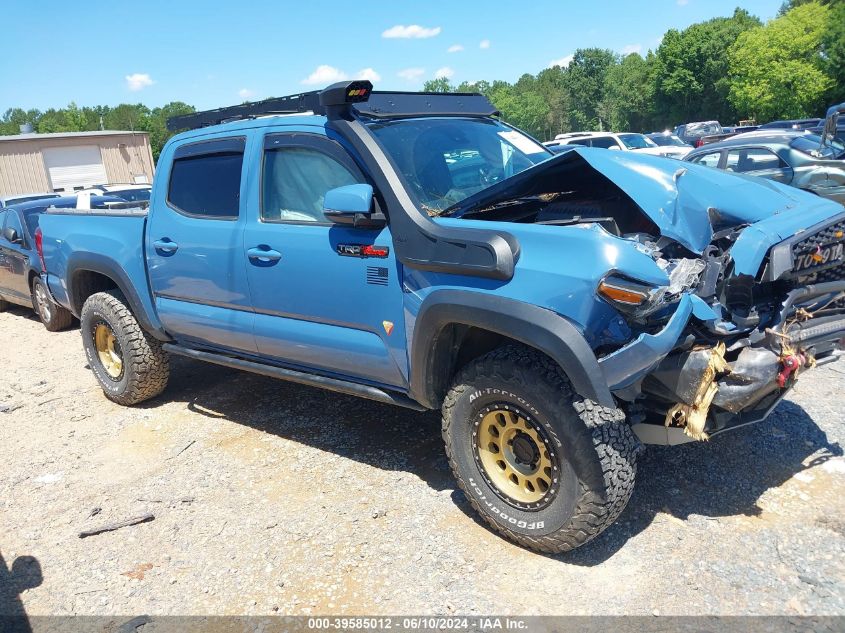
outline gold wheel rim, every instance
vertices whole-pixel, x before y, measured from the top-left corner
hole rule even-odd
[[[482,415],[476,434],[476,446],[478,460],[489,483],[502,495],[519,505],[536,507],[548,496],[554,493],[555,485],[559,476],[554,453],[547,440],[529,420],[519,412],[508,408],[493,408]]]
[[[113,331],[108,325],[101,323],[96,326],[94,333],[94,341],[100,363],[111,378],[116,379],[122,374],[123,366],[123,362],[118,345],[116,350],[116,338]]]

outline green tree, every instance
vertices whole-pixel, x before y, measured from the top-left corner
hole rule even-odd
[[[178,102],[171,102],[159,108],[155,108],[150,112],[149,119],[149,128],[151,149],[154,161],[157,161],[164,144],[176,133],[168,130],[166,125],[167,119],[176,116],[192,113],[196,111],[195,107],[185,103],[176,101]]]
[[[810,2],[796,7],[762,27],[743,33],[729,50],[730,64],[730,100],[737,109],[762,121],[778,118],[795,118],[812,115],[824,110],[825,102],[833,83],[825,71],[826,61],[821,53],[823,40],[830,20],[831,9],[816,2]]]
[[[456,92],[455,87],[450,84],[448,78],[444,77],[441,77],[426,81],[423,87],[423,91],[430,92],[442,92],[440,93]]]
[[[758,19],[742,9],[736,9],[730,18],[716,18],[693,25],[682,31],[672,29],[667,32],[656,52],[654,63],[654,78],[655,106],[659,126],[694,120],[717,119],[727,124],[737,120],[737,113],[727,98],[730,88],[728,80],[728,50],[741,34],[762,25]]]
[[[600,105],[604,99],[607,81],[607,75],[611,67],[618,63],[617,55],[612,51],[607,49],[590,48],[576,50],[566,72],[565,87],[569,97],[569,124],[572,130],[590,129],[601,130],[607,129],[608,123],[600,111]]]
[[[55,109],[50,109],[42,113],[38,118],[34,126],[38,133],[48,133],[75,132],[87,130],[86,118],[83,112],[75,103],[71,102],[66,108],[57,110]]]
[[[0,134],[7,135],[19,134],[21,125],[28,123],[35,125],[40,118],[42,113],[36,109],[24,110],[21,108],[9,108],[0,118]]]
[[[654,91],[652,73],[654,56],[650,53],[645,60],[637,52],[624,57],[620,64],[612,66],[608,71],[606,93],[602,108],[611,130],[648,131],[652,128]]]

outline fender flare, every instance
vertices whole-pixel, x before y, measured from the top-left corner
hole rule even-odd
[[[476,327],[508,337],[543,352],[557,362],[571,382],[576,393],[603,406],[615,408],[615,403],[595,355],[580,331],[567,319],[548,309],[498,296],[458,290],[436,290],[424,300],[416,318],[411,346],[411,363],[410,390],[413,397],[423,405],[433,409],[439,408],[440,402],[435,376],[443,370],[436,366],[440,361],[437,350],[442,341],[441,336],[447,325],[458,324]]]
[[[130,310],[142,328],[159,340],[164,341],[172,340],[165,331],[157,316],[148,310],[128,275],[118,263],[104,255],[96,253],[73,253],[68,261],[66,271],[66,278],[69,307],[75,317],[80,318],[81,306],[77,306],[75,302],[74,277],[81,272],[94,272],[105,276],[112,280],[128,302]]]

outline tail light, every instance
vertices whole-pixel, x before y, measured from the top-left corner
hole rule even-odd
[[[35,232],[34,238],[35,242],[36,250],[41,264],[42,272],[47,272],[46,265],[43,253],[43,235],[42,231],[40,227],[38,227]]]
[[[697,148],[702,147],[704,143],[702,138],[698,138],[695,142],[695,147]]]

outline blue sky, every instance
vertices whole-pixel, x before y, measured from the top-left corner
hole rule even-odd
[[[152,107],[179,99],[204,109],[318,88],[341,78],[371,77],[377,89],[415,90],[438,73],[448,75],[453,82],[500,79],[513,81],[526,72],[535,73],[582,47],[605,47],[621,52],[655,49],[667,28],[683,28],[695,22],[731,13],[737,5],[766,20],[774,16],[783,0],[547,0],[496,1],[428,0],[424,2],[383,1],[258,0],[238,2],[179,0],[121,1],[5,0],[3,53],[0,57],[0,112],[11,106],[43,108],[61,107],[74,100],[79,106],[139,101]]]

